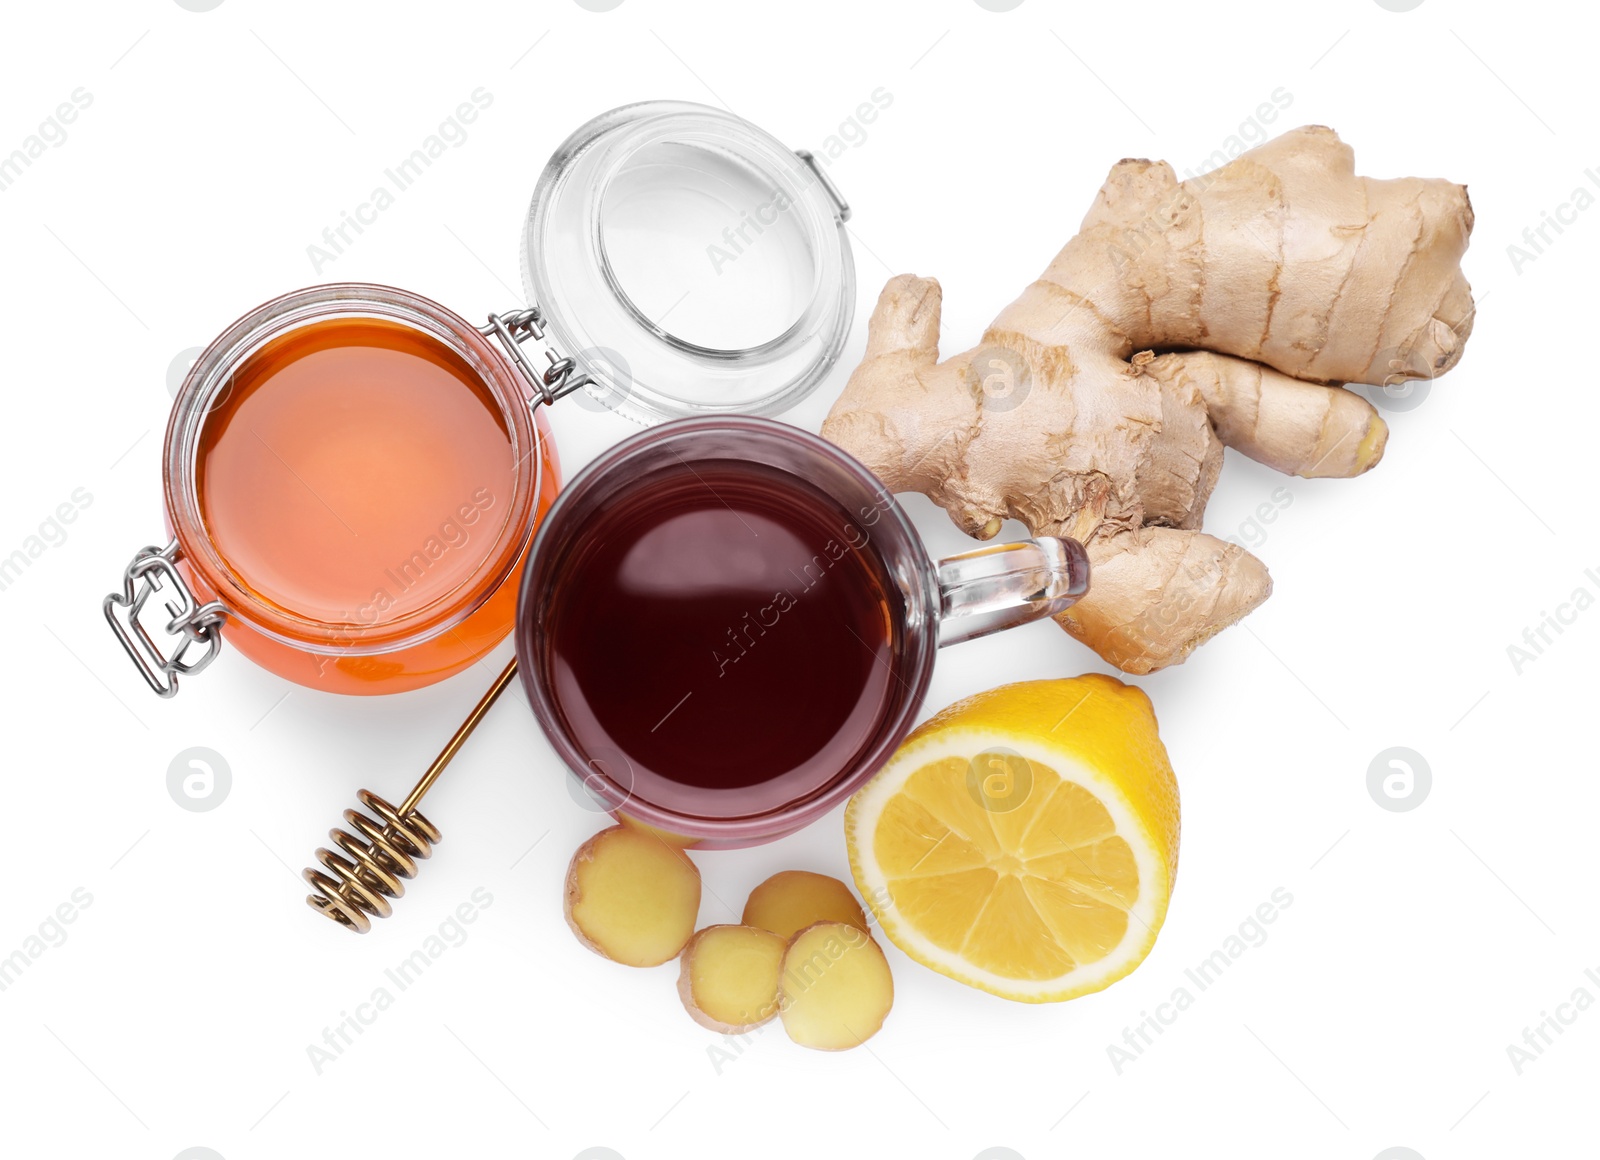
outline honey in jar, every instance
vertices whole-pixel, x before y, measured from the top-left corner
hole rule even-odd
[[[399,311],[361,309],[314,313],[261,337],[216,373],[202,415],[173,422],[192,431],[177,522],[181,534],[192,521],[198,550],[187,556],[200,590],[221,595],[230,612],[227,640],[266,667],[303,684],[337,692],[390,692],[426,684],[466,667],[504,638],[514,619],[517,575],[535,524],[558,486],[553,448],[522,387],[477,330],[461,322],[455,335]]]

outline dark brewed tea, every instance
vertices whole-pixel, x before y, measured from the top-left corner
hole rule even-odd
[[[794,475],[745,461],[711,460],[662,468],[631,482],[578,536],[542,615],[554,701],[572,739],[603,773],[651,803],[700,817],[746,817],[804,798],[849,769],[874,740],[896,697],[908,695],[897,656],[903,616],[899,591],[889,580],[865,530],[830,496]]]

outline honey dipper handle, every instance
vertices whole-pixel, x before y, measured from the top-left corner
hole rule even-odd
[[[398,812],[402,818],[414,812],[423,798],[489,710],[517,675],[518,661],[513,657],[459,727],[400,806]]]

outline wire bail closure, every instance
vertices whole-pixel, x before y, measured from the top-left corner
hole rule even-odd
[[[154,692],[165,699],[177,694],[179,677],[197,673],[209,665],[221,651],[226,609],[218,600],[201,605],[176,566],[180,553],[176,537],[165,548],[143,547],[124,570],[122,591],[108,594],[103,601],[103,613],[123,647]],[[160,591],[166,595],[165,608],[171,618],[165,627],[167,635],[181,639],[172,656],[166,656],[139,619],[147,600]],[[206,650],[194,660],[185,659],[197,643]],[[116,615],[118,606],[128,609],[125,620]]]
[[[570,357],[562,357],[546,345],[544,352],[551,365],[542,372],[537,369],[520,345],[530,339],[540,342],[545,340],[543,312],[536,305],[505,314],[491,313],[485,326],[478,328],[483,335],[497,339],[537,394],[532,405],[549,404],[593,382],[590,375],[577,371],[577,363]]]

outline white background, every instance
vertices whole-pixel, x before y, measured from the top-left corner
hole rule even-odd
[[[7,749],[0,957],[18,948],[79,887],[93,902],[0,998],[0,1151],[17,1156],[169,1157],[201,1145],[228,1159],[347,1155],[723,1155],[1108,1156],[1369,1157],[1402,1145],[1427,1158],[1590,1154],[1600,1011],[1588,1010],[1518,1075],[1506,1048],[1581,987],[1600,1000],[1600,933],[1593,900],[1593,667],[1600,611],[1586,611],[1518,674],[1506,649],[1580,587],[1600,595],[1591,480],[1600,410],[1589,357],[1600,212],[1584,212],[1519,272],[1506,250],[1599,167],[1589,34],[1566,9],[1427,1],[1402,14],[1373,3],[1048,4],[995,14],[968,0],[681,5],[635,0],[600,15],[566,0],[470,5],[230,0],[200,15],[167,0],[9,6],[0,51],[0,153],[10,152],[81,85],[94,103],[0,199],[6,373],[0,555],[10,554],[79,487],[93,503],[0,599]],[[795,146],[817,148],[881,85],[894,102],[829,170],[856,208],[857,324],[839,369],[788,419],[815,430],[859,355],[876,290],[896,271],[938,275],[946,289],[946,347],[966,347],[1074,231],[1110,164],[1132,154],[1195,168],[1281,87],[1294,101],[1274,128],[1325,122],[1353,145],[1363,174],[1442,176],[1469,183],[1478,223],[1466,266],[1482,308],[1463,363],[1393,425],[1383,465],[1359,481],[1287,481],[1231,452],[1206,528],[1256,542],[1277,583],[1271,601],[1180,668],[1145,679],[1184,792],[1183,860],[1169,919],[1150,960],[1107,992],[1055,1007],[1018,1006],[960,986],[890,951],[898,1002],[869,1051],[811,1054],[772,1027],[733,1049],[691,1023],[674,994],[676,966],[635,972],[581,949],[560,919],[560,878],[571,851],[600,821],[577,807],[520,694],[507,696],[429,800],[446,840],[389,921],[359,940],[310,914],[295,875],[359,786],[402,795],[500,662],[423,692],[348,700],[289,686],[231,653],[169,703],[149,695],[107,632],[97,606],[136,547],[162,537],[159,467],[169,364],[264,298],[320,280],[400,284],[476,318],[520,301],[517,243],[529,193],[553,147],[590,115],[626,102],[666,96],[726,105]],[[1003,682],[1104,668],[1047,622],[943,655],[927,708]],[[470,134],[320,275],[305,250],[480,85],[495,97]],[[847,872],[838,816],[775,846],[703,857],[705,922],[730,921],[751,886],[782,867]],[[494,899],[456,946],[319,1075],[306,1052],[480,886]],[[1107,1052],[1280,886],[1294,899],[1267,933],[1120,1075]],[[180,810],[165,788],[169,762],[191,745],[216,749],[232,768],[232,794],[212,813]],[[1389,746],[1414,748],[1432,768],[1432,793],[1412,812],[1382,810],[1367,793],[1368,763]],[[553,419],[569,473],[633,427],[571,405]],[[934,553],[969,546],[938,509],[906,498]],[[1246,521],[1281,486],[1293,499],[1261,537]]]

